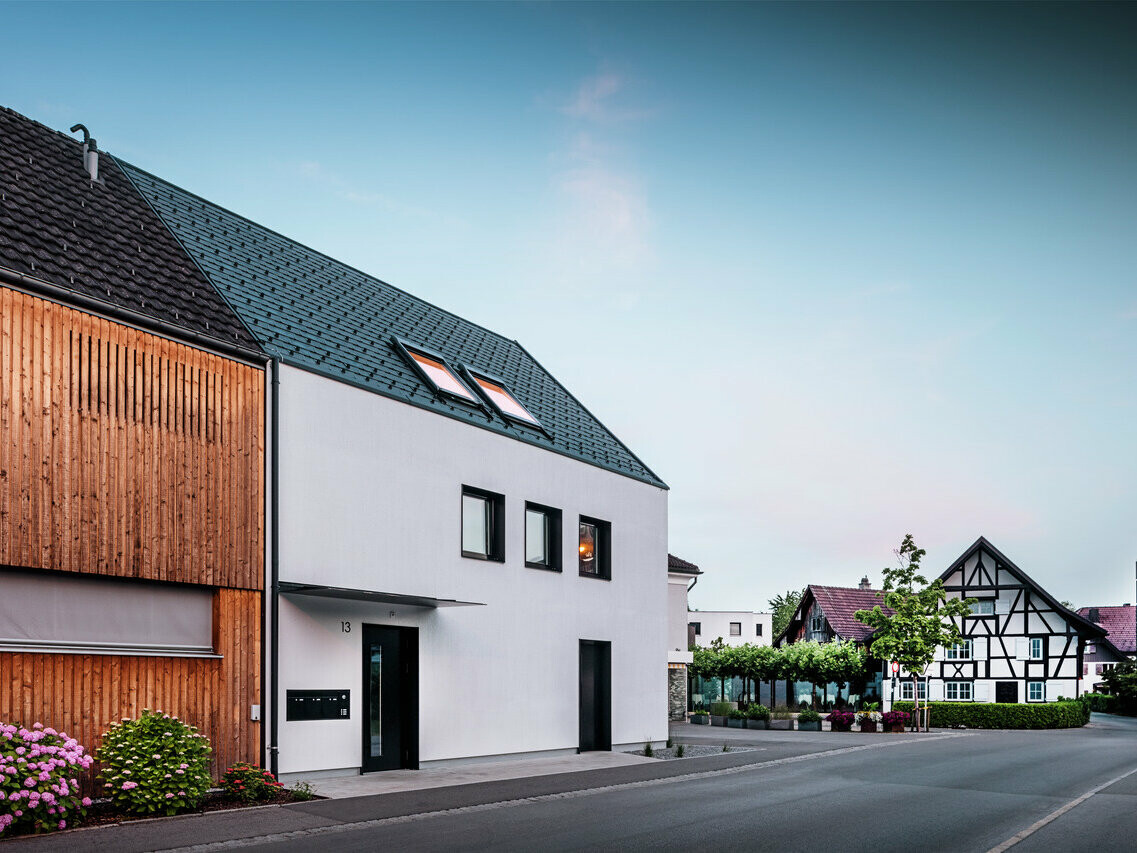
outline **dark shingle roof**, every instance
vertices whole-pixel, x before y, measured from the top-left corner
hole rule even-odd
[[[224,209],[119,160],[119,165],[256,337],[264,349],[287,363],[483,427],[666,489],[666,485],[596,419],[518,344]],[[425,385],[391,344],[393,335],[436,351],[452,361],[497,375],[549,432],[505,421],[496,414],[441,397]]]
[[[690,562],[677,557],[669,553],[668,556],[668,571],[671,572],[698,575],[703,573],[698,566]]]
[[[883,594],[880,590],[813,585],[808,586],[834,632],[842,638],[863,642],[873,633],[873,629],[856,620],[853,614],[858,610],[870,610],[879,603],[886,614],[892,614],[891,610],[883,606]]]
[[[1137,628],[1134,621],[1137,608],[1131,605],[1118,605],[1116,606],[1084,607],[1077,610],[1078,614],[1108,631],[1108,639],[1118,651],[1127,654],[1137,653]]]
[[[255,349],[249,333],[108,155],[100,155],[100,183],[91,182],[83,164],[80,143],[6,108],[0,107],[0,266],[89,297],[228,343]]]

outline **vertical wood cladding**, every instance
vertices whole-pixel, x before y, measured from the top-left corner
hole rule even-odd
[[[263,542],[264,390],[261,370],[13,290],[0,289],[0,564],[251,589],[263,588]]]
[[[222,659],[21,653],[0,653],[0,721],[30,725],[37,721],[68,733],[91,751],[96,749],[103,732],[123,717],[135,717],[145,708],[159,709],[189,722],[211,740],[214,778],[238,760],[258,763],[260,723],[249,721],[250,706],[261,702],[259,653],[261,592],[251,590],[218,589],[215,600],[216,651]],[[90,791],[90,773],[84,782]]]

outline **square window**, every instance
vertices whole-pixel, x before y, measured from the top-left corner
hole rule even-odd
[[[730,636],[741,636],[741,622],[731,622],[729,625],[729,632]]]
[[[692,627],[696,636],[701,636],[701,622],[690,622],[688,626]]]
[[[994,615],[994,600],[987,600],[980,600],[974,603],[970,606],[970,610],[973,615]]]
[[[1043,639],[1038,637],[1030,638],[1030,658],[1033,660],[1040,660],[1044,659],[1044,650]]]
[[[504,561],[504,496],[465,485],[462,487],[461,522],[462,527],[461,554],[465,557],[498,561]]]
[[[611,580],[611,523],[580,515],[579,525],[578,565],[580,575]]]
[[[811,631],[815,632],[819,632],[823,630],[824,620],[822,616],[814,616],[811,620]]]
[[[539,568],[557,571],[561,571],[561,510],[533,503],[527,502],[525,508],[525,566],[532,568]]]
[[[913,682],[907,679],[900,682],[900,697],[902,701],[912,701],[913,697]],[[927,682],[923,680],[919,680],[917,692],[920,699],[924,701],[927,697]]]
[[[1044,701],[1044,682],[1028,682],[1028,701],[1039,702]]]
[[[945,660],[971,660],[971,640],[968,639],[945,649]]]
[[[449,365],[441,354],[407,343],[395,338],[395,346],[423,381],[438,392],[474,405],[480,405],[479,400]]]
[[[945,698],[950,701],[970,701],[972,698],[972,686],[971,682],[950,681],[945,683]]]

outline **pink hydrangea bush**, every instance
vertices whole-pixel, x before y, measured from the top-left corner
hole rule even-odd
[[[21,831],[39,832],[63,829],[79,820],[92,801],[80,795],[77,776],[92,765],[93,759],[75,739],[37,722],[30,730],[19,726],[0,723],[0,836]]]
[[[107,795],[116,808],[126,813],[142,815],[170,815],[197,807],[210,789],[209,758],[211,750],[208,740],[193,727],[168,714],[146,709],[138,719],[124,719],[104,734],[97,755],[102,767],[101,777]]]

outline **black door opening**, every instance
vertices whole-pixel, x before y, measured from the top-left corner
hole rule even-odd
[[[611,642],[581,640],[579,655],[580,660],[579,681],[579,751],[611,751]]]
[[[363,624],[363,751],[361,765],[363,772],[405,768],[418,769],[418,658],[417,629],[380,626]]]
[[[996,682],[995,689],[995,703],[1018,703],[1018,682]]]

